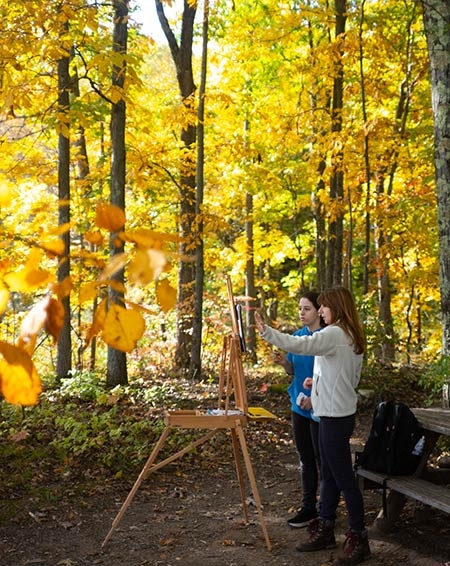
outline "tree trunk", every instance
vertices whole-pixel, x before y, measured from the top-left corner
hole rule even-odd
[[[255,278],[254,250],[253,227],[253,195],[247,191],[246,196],[246,219],[245,223],[246,239],[247,248],[246,252],[247,256],[246,265],[246,297],[256,297]],[[257,359],[256,336],[254,310],[249,308],[246,312],[246,329],[247,347],[252,363],[256,363]],[[247,306],[256,306],[253,302]]]
[[[195,147],[196,138],[195,87],[192,68],[193,29],[196,7],[189,4],[188,0],[184,0],[180,43],[179,45],[165,15],[164,8],[161,0],[155,0],[158,17],[162,28],[168,42],[175,68],[181,99],[184,106],[186,115],[192,116],[192,122],[183,127],[180,136],[183,148],[180,169],[179,233],[181,237],[178,288],[177,337],[177,348],[175,356],[175,365],[181,369],[189,369],[192,349],[193,333],[195,270],[192,255],[192,251],[195,245],[192,239],[193,230],[196,214],[196,170]]]
[[[118,102],[112,104],[110,129],[112,150],[111,161],[110,202],[125,211],[126,152],[125,145],[126,105],[123,97]],[[113,51],[125,55],[127,51],[127,31],[128,5],[125,0],[113,0],[114,12]],[[107,386],[125,385],[128,383],[126,354],[109,346],[107,358]],[[126,64],[125,59],[121,59],[121,64],[116,63],[113,67],[112,84],[120,89],[124,88]],[[124,243],[117,237],[117,233],[110,233],[110,253],[111,257],[124,251]],[[111,288],[109,292],[109,302],[123,304],[124,298],[123,293]],[[124,271],[120,270],[113,278],[119,283],[124,284]]]
[[[432,106],[434,118],[435,164],[438,207],[438,217],[440,280],[442,321],[442,351],[444,355],[450,355],[450,207],[450,5],[448,0],[428,0],[422,2],[424,18],[424,23],[427,39],[431,72],[431,84]]]
[[[342,283],[343,228],[343,187],[344,177],[342,165],[343,157],[343,152],[340,148],[334,152],[333,161],[333,171],[330,183],[330,194],[331,202],[337,202],[336,210],[339,211],[334,218],[330,218],[328,232],[328,251],[327,284],[329,286]],[[333,85],[332,114],[332,132],[342,132],[343,87],[344,75],[342,57],[342,49],[338,47],[339,56],[335,62],[335,73]],[[335,0],[335,16],[336,20],[335,35],[338,44],[342,42],[345,31],[346,19],[346,0]]]
[[[202,333],[203,317],[204,262],[203,227],[203,215],[202,210],[204,194],[204,121],[208,44],[209,6],[208,0],[205,0],[204,8],[203,29],[201,79],[199,90],[198,118],[197,127],[198,136],[197,147],[197,179],[196,204],[195,208],[197,221],[196,258],[194,310],[192,344],[192,348],[189,372],[191,378],[201,374]]]
[[[68,225],[70,221],[70,136],[63,130],[59,132],[58,143],[58,182],[59,216],[58,221],[59,225]],[[58,380],[68,377],[72,366],[71,353],[71,315],[70,294],[62,298],[64,309],[64,323],[58,343],[57,350],[57,357],[56,372]],[[70,86],[70,76],[69,72],[70,56],[58,60],[58,108],[61,115],[68,116],[70,104],[69,94]],[[58,283],[70,276],[70,231],[66,230],[61,237],[64,243],[64,256],[60,258],[58,269]]]

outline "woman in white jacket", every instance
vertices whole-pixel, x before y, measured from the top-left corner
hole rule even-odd
[[[365,343],[363,328],[357,312],[353,297],[349,290],[342,286],[336,286],[321,293],[318,299],[320,307],[319,312],[327,326],[322,330],[309,336],[294,336],[278,332],[264,323],[260,315],[256,313],[256,324],[262,338],[281,349],[291,353],[315,356],[311,398],[314,414],[320,418],[319,433],[319,444],[321,463],[320,516],[308,525],[308,539],[296,548],[302,552],[318,550],[335,547],[334,522],[341,493],[343,494],[348,514],[349,528],[341,555],[334,561],[333,566],[341,566],[360,563],[371,555],[364,520],[364,502],[354,474],[350,445],[350,439],[354,431],[357,402],[356,388],[360,379]]]

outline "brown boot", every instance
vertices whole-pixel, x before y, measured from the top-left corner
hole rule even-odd
[[[317,551],[318,550],[336,548],[336,542],[334,534],[334,523],[320,518],[316,518],[311,521],[307,527],[308,539],[304,542],[299,544],[296,548],[299,552]]]
[[[345,566],[358,564],[370,557],[371,553],[368,540],[367,531],[354,531],[350,529],[346,534],[346,538],[343,547],[342,551],[336,560],[333,562],[333,566]]]

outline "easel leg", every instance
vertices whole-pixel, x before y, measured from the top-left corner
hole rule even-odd
[[[261,506],[261,502],[257,485],[248,451],[245,436],[241,425],[238,421],[236,427],[239,438],[240,444],[252,490],[253,495],[257,509],[260,522],[267,548],[270,552],[272,548]]]
[[[239,444],[237,434],[235,429],[231,429],[232,440],[233,450],[238,480],[239,481],[240,493],[243,507],[244,517],[247,524],[249,521],[248,512],[248,508],[246,500],[245,493],[244,479],[241,461],[239,451]]]
[[[126,499],[114,520],[111,528],[104,540],[102,544],[102,548],[106,545],[114,530],[119,523],[123,515],[130,504],[142,482],[146,477],[149,469],[153,463],[157,455],[164,443],[170,431],[169,427],[166,428],[155,446],[148,459]]]
[[[196,441],[193,442],[186,447],[175,454],[156,464],[153,463],[162,447],[172,427],[168,426],[163,432],[160,438],[149,457],[146,463],[113,522],[110,530],[102,543],[102,549],[106,544],[111,536],[134,497],[142,482],[150,473],[160,468],[182,456],[197,446],[207,441],[218,431],[213,429]]]

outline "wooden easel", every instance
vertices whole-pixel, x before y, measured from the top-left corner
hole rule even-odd
[[[151,473],[172,462],[210,439],[217,433],[223,431],[230,431],[245,521],[248,523],[248,508],[245,495],[245,486],[241,454],[244,461],[265,542],[268,550],[272,549],[261,507],[261,501],[245,437],[244,430],[251,416],[248,412],[245,378],[242,364],[243,336],[229,277],[227,277],[227,287],[232,323],[232,333],[224,338],[219,379],[218,404],[217,408],[209,411],[191,410],[168,411],[165,418],[166,426],[162,434],[112,524],[111,528],[103,542],[102,547],[106,545],[144,479]],[[210,431],[186,447],[160,462],[156,463],[157,456],[169,435],[173,429],[204,429]],[[268,412],[263,418],[274,418]]]

